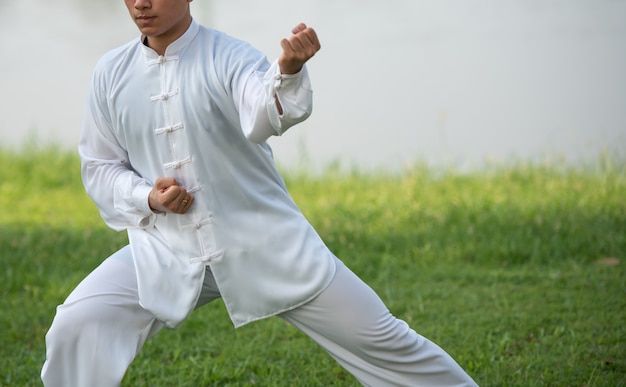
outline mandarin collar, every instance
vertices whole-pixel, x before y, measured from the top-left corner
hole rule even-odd
[[[183,35],[173,42],[167,47],[164,55],[165,57],[174,55],[177,53],[191,42],[199,30],[199,26],[193,18],[190,25]],[[140,38],[140,43],[145,54],[149,59],[158,58],[159,54],[154,50],[143,43],[145,40],[146,36],[142,35]]]

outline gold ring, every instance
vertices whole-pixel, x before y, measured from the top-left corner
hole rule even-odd
[[[185,199],[184,199],[181,201],[185,204],[189,201]]]

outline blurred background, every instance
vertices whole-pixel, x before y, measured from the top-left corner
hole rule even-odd
[[[419,162],[438,167],[474,169],[489,163],[506,163],[514,161],[552,162],[585,165],[596,162],[603,151],[624,158],[626,143],[626,0],[397,0],[386,2],[367,0],[267,0],[262,2],[238,0],[195,0],[191,7],[196,20],[250,42],[274,60],[280,52],[280,39],[290,34],[291,27],[303,20],[317,29],[323,48],[309,63],[315,94],[314,116],[283,137],[270,139],[278,164],[286,169],[322,170],[332,163],[346,169],[400,171]],[[121,0],[22,0],[18,1],[0,0],[0,148],[19,148],[28,143],[57,145],[72,150],[76,147],[81,117],[91,73],[97,60],[106,51],[139,36]]]

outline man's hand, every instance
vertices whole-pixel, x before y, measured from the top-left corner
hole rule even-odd
[[[174,178],[162,177],[157,179],[153,188],[149,195],[149,205],[152,210],[156,212],[170,212],[179,214],[183,214],[187,212],[194,200],[194,197],[186,192],[184,188],[178,185],[177,181]]]
[[[301,23],[292,30],[293,35],[288,39],[282,39],[281,44],[284,52],[279,56],[278,61],[279,67],[282,74],[294,74],[299,72],[302,68],[304,64],[320,50],[321,46],[315,31],[311,28],[306,26],[304,23]]]

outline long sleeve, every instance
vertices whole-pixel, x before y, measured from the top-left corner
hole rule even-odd
[[[292,309],[312,299],[330,283],[335,273],[335,258],[293,201],[275,164],[266,137],[279,134],[311,113],[311,92],[306,70],[292,76],[281,76],[276,65],[272,66],[263,54],[248,44],[217,31],[192,23],[187,31],[160,55],[137,39],[106,54],[96,66],[81,132],[79,147],[84,185],[108,225],[117,230],[127,230],[136,269],[139,298],[142,306],[171,327],[175,327],[191,313],[201,291],[203,278],[209,265],[234,326],[238,326]],[[160,177],[171,177],[195,197],[192,207],[184,214],[153,214],[149,207],[148,198],[154,182]],[[276,107],[277,99],[282,107],[282,115]]]
[[[88,194],[97,206],[103,219],[109,227],[119,231],[129,228],[140,228],[152,226],[156,216],[149,207],[148,196],[152,188],[151,183],[141,177],[131,168],[127,154],[115,137],[106,105],[106,100],[99,89],[95,81],[92,86],[82,124],[79,145],[79,153],[81,160],[81,172],[83,183]]]
[[[282,135],[286,130],[308,118],[312,111],[312,95],[311,84],[306,66],[297,74],[289,75],[281,74],[278,65],[278,61],[274,61],[266,72],[254,71],[247,82],[241,95],[240,107],[241,123],[244,133],[248,139],[256,143],[261,143],[273,135]],[[276,104],[277,99],[283,109],[281,115]]]

